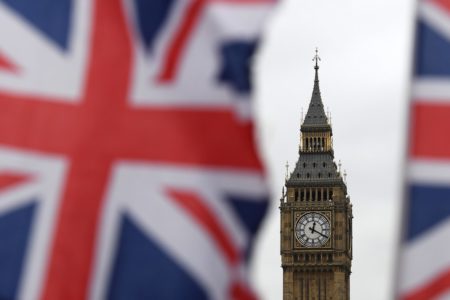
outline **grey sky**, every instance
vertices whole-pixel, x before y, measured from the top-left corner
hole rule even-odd
[[[389,299],[398,232],[403,159],[412,37],[414,2],[405,0],[387,1],[365,1],[285,0],[280,3],[267,27],[265,39],[256,65],[257,85],[257,104],[256,111],[259,122],[259,140],[273,193],[271,210],[259,238],[254,259],[253,272],[257,287],[263,299],[282,299],[282,274],[279,252],[279,220],[278,201],[284,180],[286,160],[292,167],[298,158],[299,131],[301,108],[306,112],[312,91],[314,76],[312,59],[315,47],[319,47],[319,54],[322,59],[319,72],[323,104],[331,110],[334,138],[335,159],[341,160],[347,174],[348,189],[354,208],[354,255],[351,279],[351,299]]]

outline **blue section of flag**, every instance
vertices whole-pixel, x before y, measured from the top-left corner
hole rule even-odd
[[[409,240],[416,238],[445,219],[450,218],[450,186],[430,186],[413,184],[409,189],[410,200],[406,218],[408,221],[407,226],[406,239]]]
[[[450,76],[450,41],[425,23],[420,22],[417,26],[416,67],[416,74],[420,75],[437,76]]]
[[[122,222],[118,250],[109,287],[108,299],[121,299],[125,300],[132,299],[207,299],[205,293],[189,274],[173,261],[173,259],[156,244],[147,237],[138,227],[131,218],[125,215]]]
[[[151,51],[156,38],[161,29],[169,15],[171,9],[175,1],[176,0],[135,0],[135,13],[137,17],[139,32],[144,43],[147,49]]]
[[[72,15],[73,0],[0,0],[5,3],[43,33],[50,39],[63,49],[67,49],[68,46]]]
[[[227,200],[228,198],[229,203],[243,224],[251,234],[253,236],[255,235],[266,213],[268,206],[269,201],[267,197],[260,199],[250,199],[235,195],[228,195]],[[244,254],[247,261],[248,261],[252,253],[253,247],[253,238],[249,242]]]
[[[5,215],[0,216],[0,299],[17,299],[17,294],[16,296],[19,281],[22,270],[25,253],[29,238],[30,229],[35,209],[36,204],[30,204],[19,209],[13,211]]]
[[[222,65],[218,78],[219,82],[227,84],[239,94],[249,94],[252,88],[252,85],[250,77],[252,57],[257,47],[257,41],[229,41],[221,46],[220,52]]]
[[[227,197],[231,206],[232,206],[235,212],[251,234],[254,235],[257,231],[262,220],[267,210],[268,204],[268,198],[258,199],[249,199],[234,195],[228,195]]]

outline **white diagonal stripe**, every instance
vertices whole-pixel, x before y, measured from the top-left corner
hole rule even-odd
[[[92,7],[94,2],[86,0],[74,1],[74,6],[71,11],[73,20],[69,37],[69,50],[63,51],[57,47],[32,25],[27,23],[5,4],[0,3],[0,51],[12,59],[13,64],[18,64],[20,74],[12,74],[8,72],[0,72],[0,89],[20,94],[47,96],[49,100],[77,102],[83,91],[89,46]]]
[[[435,300],[450,300],[450,287],[448,287],[448,290],[442,294],[438,296]]]
[[[437,276],[450,268],[450,243],[448,243],[450,235],[450,217],[436,226],[411,242],[404,244],[401,250],[400,272],[401,276],[399,282],[399,287],[401,294],[406,294],[425,285],[431,280]]]
[[[426,23],[434,29],[449,39],[450,39],[450,16],[447,12],[431,1],[421,1],[419,5],[419,9],[418,13],[420,18]]]

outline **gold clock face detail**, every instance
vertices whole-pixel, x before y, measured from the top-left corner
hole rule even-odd
[[[320,247],[326,244],[330,237],[331,232],[331,228],[330,223],[326,216],[318,212],[310,212],[302,215],[298,220],[295,226],[295,235],[297,239],[303,246],[311,248],[315,248]]]

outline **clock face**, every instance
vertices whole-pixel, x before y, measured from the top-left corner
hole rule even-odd
[[[326,244],[330,237],[331,231],[330,223],[328,219],[322,214],[317,212],[311,212],[303,215],[298,220],[295,227],[295,235],[297,239],[303,246],[311,248],[320,247]]]

